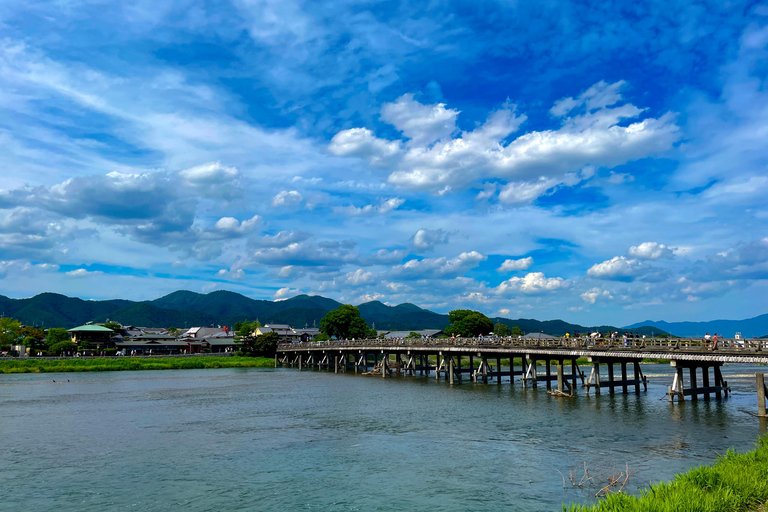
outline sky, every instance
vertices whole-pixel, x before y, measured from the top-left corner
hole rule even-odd
[[[674,321],[749,317],[768,312],[768,5],[755,2],[476,1],[402,2],[353,0],[332,2],[147,0],[3,0],[0,11],[0,294],[20,298],[47,291],[85,298],[152,299],[182,288],[194,291],[232,290],[257,299],[284,299],[305,292],[356,304],[377,299],[391,305],[408,302],[434,310],[477,309],[493,317],[559,319],[586,324],[625,325],[647,319]]]

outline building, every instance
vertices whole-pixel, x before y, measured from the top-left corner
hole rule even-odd
[[[253,334],[257,336],[271,332],[277,333],[279,342],[297,342],[301,340],[301,335],[295,330],[287,324],[268,324],[264,326],[256,329]]]
[[[232,352],[237,349],[237,344],[235,341],[235,337],[234,333],[227,330],[208,335],[203,338],[202,349],[209,349],[212,353],[226,352]]]
[[[302,329],[295,329],[295,331],[299,336],[299,341],[304,342],[313,341],[315,337],[320,334],[320,330],[316,328],[304,328]]]
[[[131,326],[125,326],[119,336],[115,337],[115,345],[118,350],[125,350],[126,354],[136,351],[137,354],[172,354],[183,353],[185,349],[188,349],[188,345],[177,337],[168,333],[167,330],[160,328],[146,328]]]
[[[87,324],[67,330],[71,337],[72,342],[79,346],[86,345],[88,349],[93,349],[98,350],[110,348],[115,348],[115,344],[112,338],[116,333],[111,329],[102,326],[93,324]]]

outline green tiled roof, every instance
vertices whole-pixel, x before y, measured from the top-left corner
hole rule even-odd
[[[68,332],[80,332],[84,331],[97,332],[115,332],[111,329],[107,328],[100,325],[81,325],[83,326],[76,327],[68,330]]]

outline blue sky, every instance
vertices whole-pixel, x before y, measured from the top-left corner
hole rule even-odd
[[[81,0],[46,2],[8,0],[0,4],[0,293],[17,298],[52,291],[89,298],[151,299],[180,288],[201,292],[227,288],[255,298],[280,299],[300,293],[319,294],[355,304],[375,299],[391,304],[410,302],[442,312],[461,307],[501,316],[622,324],[648,319],[687,320],[746,317],[765,313],[768,272],[768,88],[768,6],[753,2],[434,2],[148,1],[109,2]]]

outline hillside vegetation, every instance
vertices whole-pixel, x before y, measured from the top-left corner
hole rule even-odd
[[[24,324],[42,327],[74,327],[90,321],[96,322],[115,321],[127,325],[183,328],[207,325],[233,325],[237,322],[258,320],[262,323],[285,323],[297,328],[319,325],[325,314],[341,305],[335,300],[319,296],[299,295],[283,301],[255,300],[230,291],[219,291],[203,294],[187,291],[177,291],[163,297],[149,301],[132,301],[120,299],[92,301],[51,293],[44,293],[28,299],[11,299],[0,295],[0,306],[6,315],[18,319]],[[368,325],[380,330],[401,330],[444,329],[450,324],[448,316],[430,311],[408,303],[390,307],[376,300],[358,305],[362,317]],[[597,330],[603,332],[623,329],[613,326],[592,327],[569,323],[561,320],[540,321],[533,319],[520,319],[492,318],[494,323],[499,322],[511,328],[516,326],[525,332],[542,332],[553,335],[563,335],[567,332]],[[644,335],[659,334],[660,330],[654,327],[640,327],[631,329]]]

